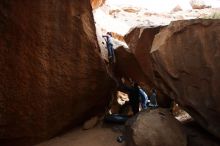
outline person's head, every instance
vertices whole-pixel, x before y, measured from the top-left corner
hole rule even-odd
[[[107,34],[111,36],[112,38],[112,36],[111,32],[107,32]]]
[[[156,93],[156,89],[152,89],[152,92],[155,93]]]
[[[137,88],[139,87],[137,86],[139,86],[137,82],[134,82],[134,87]]]
[[[128,79],[131,85],[134,86],[134,82],[135,83],[133,79],[131,78]]]

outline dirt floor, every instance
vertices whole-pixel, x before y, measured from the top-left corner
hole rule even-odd
[[[115,124],[103,123],[99,123],[97,127],[87,130],[82,130],[82,127],[79,127],[64,134],[51,139],[47,141],[46,141],[34,146],[125,146],[125,142],[119,143],[117,141],[117,137],[122,135],[122,133],[125,129],[124,125]],[[183,128],[187,135],[188,146],[220,146],[220,144],[219,139],[215,138],[201,127],[194,121],[189,119],[186,113],[184,112],[180,112],[182,113],[178,115],[181,117],[180,119],[176,118],[182,122],[183,124]]]
[[[78,128],[64,135],[59,136],[52,139],[48,141],[41,143],[35,146],[123,146],[125,145],[124,141],[123,143],[118,143],[116,139],[117,139],[117,137],[121,135],[120,129],[123,127],[119,125],[113,125],[115,126],[109,125],[107,126],[100,126],[87,130],[83,130],[80,128]]]

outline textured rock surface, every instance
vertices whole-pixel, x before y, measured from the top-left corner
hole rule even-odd
[[[105,2],[105,0],[90,0],[91,4],[93,9],[96,9],[102,6]]]
[[[213,134],[220,138],[220,63],[220,20],[190,20],[188,21],[180,21],[174,22],[166,28],[161,31],[155,38],[152,47],[152,53],[154,64],[155,73],[157,74],[157,78],[154,80],[156,85],[168,95],[173,98],[183,107],[189,112],[192,117]]]
[[[84,123],[82,128],[84,129],[82,130],[87,130],[92,128],[95,127],[99,120],[99,117],[97,116],[93,117],[92,118],[88,120]]]
[[[117,61],[114,68],[115,74],[118,78],[123,77],[128,78],[126,79],[130,78],[134,79],[136,81],[141,81],[145,82],[146,80],[145,74],[143,72],[140,66],[135,58],[135,56],[127,49],[122,46],[115,50],[116,59]]]
[[[197,124],[198,123],[193,122],[189,122],[189,123],[184,124],[184,128],[187,134],[187,138],[188,138],[187,142],[187,146],[220,146],[220,140],[212,135],[212,134],[209,133],[204,129]]]
[[[136,117],[134,117],[126,123],[126,132],[127,146],[186,146],[187,144],[187,139],[186,135],[183,130],[180,123],[166,110],[164,109],[158,109],[154,110],[140,112]]]
[[[153,76],[152,61],[151,63],[150,51],[152,44],[154,38],[156,34],[160,31],[161,27],[150,28],[146,28],[143,27],[139,28],[135,28],[129,33],[125,36],[125,40],[129,47],[131,51],[141,68],[141,69],[146,76],[147,78],[147,84],[152,85]]]
[[[4,0],[0,2],[0,94],[0,143],[4,145],[18,145],[19,142],[30,143],[53,136],[69,126],[74,126],[95,113],[100,112],[100,107],[104,106],[108,100],[107,95],[113,83],[107,74],[103,63],[100,57],[99,50],[96,38],[91,6],[89,0],[66,0],[62,1],[58,0],[48,1],[43,0],[33,1],[28,0],[18,1],[8,1]],[[10,144],[6,142],[15,142]]]
[[[135,28],[128,33],[125,37],[125,40],[128,45],[130,50],[121,47],[116,50],[117,60],[117,66],[118,72],[123,72],[122,76],[129,77],[130,77],[134,80],[139,82],[148,92],[148,95],[151,95],[151,89],[155,87],[153,83],[155,77],[154,76],[152,65],[152,60],[150,55],[150,51],[154,37],[159,32],[162,27],[157,27],[149,28],[143,27],[139,27]],[[161,92],[158,89],[158,101],[160,106],[167,107],[170,105],[170,99]]]

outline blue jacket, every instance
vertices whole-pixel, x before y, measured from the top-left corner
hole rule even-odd
[[[148,101],[148,96],[144,90],[140,88],[139,89],[141,99],[141,103],[143,101]]]
[[[139,94],[141,98],[140,100],[141,102],[142,109],[147,109],[147,107],[148,97],[146,93],[143,89],[139,88]]]

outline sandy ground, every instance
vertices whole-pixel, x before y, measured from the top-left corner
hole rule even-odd
[[[119,143],[116,141],[117,137],[121,135],[121,133],[112,129],[112,128],[95,127],[95,128],[88,130],[81,130],[81,128],[78,128],[64,135],[57,137],[54,138],[48,141],[41,143],[35,146],[123,146],[125,145],[124,141],[123,143]]]

